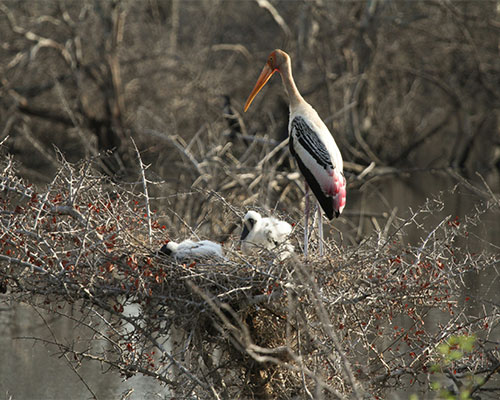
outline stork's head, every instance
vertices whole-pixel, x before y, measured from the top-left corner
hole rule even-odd
[[[253,229],[254,227],[261,219],[262,218],[260,214],[254,211],[248,211],[244,218],[243,225],[243,229],[240,240],[242,241],[245,240],[248,235]]]
[[[282,66],[289,62],[290,58],[287,53],[279,49],[276,49],[269,55],[266,63],[252,91],[247,100],[244,109],[245,113],[257,94],[268,81],[271,77],[276,71],[281,71]]]
[[[176,251],[178,247],[178,243],[177,243],[173,241],[167,240],[160,250],[160,253],[162,253],[169,256]]]
[[[287,53],[282,50],[278,49],[277,49],[272,52],[271,53],[268,57],[267,63],[272,70],[275,71],[280,71],[280,69],[284,64],[289,62],[290,58],[290,57]]]

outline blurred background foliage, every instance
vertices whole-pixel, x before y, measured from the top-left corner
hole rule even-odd
[[[404,1],[379,0],[353,1],[180,1],[176,0],[120,1],[3,1],[0,5],[0,141],[9,136],[3,145],[23,164],[22,174],[35,182],[49,182],[57,168],[55,144],[69,161],[103,153],[102,171],[119,180],[137,174],[137,161],[130,137],[135,140],[152,177],[167,180],[173,192],[188,188],[202,176],[229,174],[250,148],[256,159],[247,161],[248,169],[287,136],[288,111],[287,100],[278,78],[274,78],[243,119],[240,130],[247,140],[231,133],[223,110],[228,98],[238,116],[242,107],[271,49],[282,48],[292,56],[294,76],[301,92],[327,123],[343,153],[348,181],[374,161],[377,167],[391,167],[391,173],[430,170],[453,170],[472,177],[477,170],[490,181],[497,181],[500,164],[499,104],[500,72],[500,2]],[[200,164],[214,153],[221,157],[220,170],[200,170]],[[211,188],[220,191],[222,176],[210,176]],[[216,147],[231,143],[231,162],[220,155],[228,153]],[[247,138],[263,138],[264,148]],[[249,196],[248,183],[241,185],[243,196]]]

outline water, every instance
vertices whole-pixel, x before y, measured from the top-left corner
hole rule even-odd
[[[107,369],[94,362],[84,362],[78,373],[81,379],[73,372],[65,358],[59,356],[58,348],[52,345],[45,345],[41,342],[34,343],[30,338],[36,337],[44,340],[53,341],[52,333],[59,339],[71,339],[77,337],[79,332],[71,321],[42,313],[43,317],[49,322],[52,334],[47,328],[37,312],[32,307],[21,304],[9,306],[2,302],[0,314],[0,353],[2,357],[0,364],[0,398],[25,399],[84,399],[93,397],[82,381],[84,380],[98,399],[118,399],[133,389],[128,399],[164,398],[165,388],[153,380],[138,375],[125,381],[115,372],[104,373]]]
[[[0,303],[0,353],[2,357],[0,364],[0,397],[16,399],[81,399],[94,397],[81,380],[85,381],[98,399],[117,399],[132,391],[127,399],[164,398],[168,395],[167,389],[150,378],[138,376],[125,380],[115,372],[108,372],[96,362],[85,362],[78,371],[79,376],[72,371],[64,357],[59,357],[57,347],[39,342],[35,343],[30,338],[36,337],[51,341],[53,337],[70,339],[79,334],[71,321],[43,315],[50,323],[50,332],[34,308],[25,305]],[[374,226],[373,218],[368,216],[360,218],[358,214],[370,214],[391,213],[396,206],[399,215],[404,216],[409,207],[415,208],[424,203],[426,198],[452,187],[455,183],[448,177],[438,175],[418,174],[406,180],[387,178],[375,181],[349,193],[347,215],[351,212],[352,226],[343,228],[350,229],[355,225],[358,236],[366,235]],[[500,283],[497,276],[471,274],[466,281],[467,288],[463,295],[500,302]],[[461,219],[478,202],[478,198],[470,192],[462,189],[458,194],[444,194],[446,207],[436,220],[445,215],[459,216]],[[484,247],[485,240],[499,245],[500,231],[499,214],[497,213],[486,219],[484,225],[476,227],[476,235],[481,238],[472,243],[479,248]],[[416,243],[420,240],[421,232],[416,230],[406,239]],[[383,227],[385,219],[377,216],[377,223]],[[436,324],[437,320],[431,320],[428,315],[426,323]],[[399,396],[393,394],[393,398],[407,398],[406,394]],[[470,313],[480,312],[471,305]]]

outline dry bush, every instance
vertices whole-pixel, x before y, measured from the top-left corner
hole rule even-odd
[[[224,246],[228,260],[220,263],[208,260],[177,262],[156,252],[167,237],[181,237],[183,228],[192,236],[211,237],[206,233],[223,232],[223,227],[210,231],[201,224],[209,217],[191,214],[189,224],[170,206],[155,212],[151,193],[165,185],[141,179],[131,184],[117,184],[95,171],[95,159],[72,165],[60,157],[61,166],[53,181],[45,188],[31,187],[18,178],[10,157],[3,162],[0,255],[0,276],[10,298],[70,319],[89,333],[78,338],[49,340],[76,370],[85,358],[113,367],[126,377],[140,373],[163,382],[175,396],[207,398],[331,398],[383,396],[391,389],[420,390],[415,382],[426,385],[431,378],[431,367],[440,361],[437,347],[454,335],[478,335],[471,357],[457,360],[447,371],[456,382],[476,374],[485,379],[472,388],[477,393],[491,391],[488,382],[498,369],[500,359],[495,342],[499,316],[498,305],[477,299],[483,310],[470,315],[459,298],[469,274],[495,273],[499,255],[458,250],[457,241],[467,240],[468,229],[499,204],[490,194],[464,222],[445,216],[415,245],[407,244],[406,231],[421,227],[444,206],[438,197],[403,219],[398,218],[383,232],[378,232],[356,245],[339,246],[328,240],[329,255],[323,258],[296,256],[281,263],[272,251],[244,258],[231,238]],[[210,221],[227,221],[245,214],[233,189],[234,198],[194,188],[192,193],[178,194],[178,201],[169,200],[174,207],[193,197],[211,212]],[[202,161],[206,168],[224,169],[226,165],[215,158]],[[303,228],[297,225],[293,234],[298,243]],[[440,325],[430,323],[430,314]]]

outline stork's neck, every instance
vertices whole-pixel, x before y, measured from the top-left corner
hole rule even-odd
[[[304,100],[297,88],[292,75],[292,70],[290,60],[287,60],[287,62],[283,63],[279,71],[284,85],[289,98],[290,104],[290,109],[292,109],[302,102],[304,102]]]

